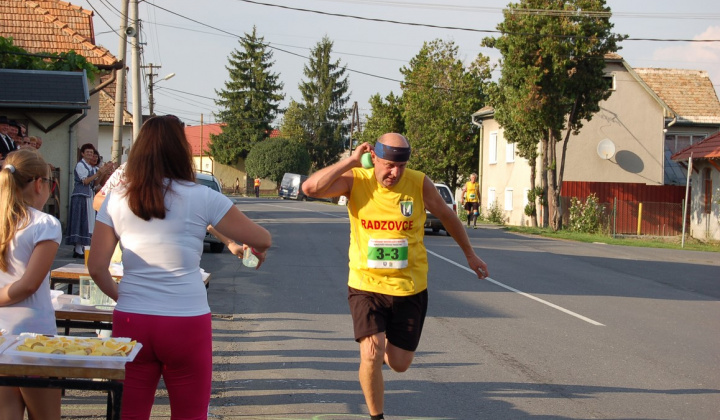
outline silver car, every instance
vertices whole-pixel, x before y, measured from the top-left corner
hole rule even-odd
[[[218,192],[222,193],[221,183],[210,173],[204,172],[196,172],[196,183],[206,186]],[[220,253],[223,251],[224,245],[220,240],[213,235],[206,231],[204,242],[205,243],[209,244],[210,250],[213,253]]]
[[[450,189],[447,185],[439,183],[434,183],[440,195],[446,203],[450,209],[457,214],[457,208],[455,200],[453,195]],[[425,228],[429,228],[435,233],[439,232],[441,229],[445,231],[447,236],[451,236],[444,227],[439,219],[426,210],[426,217]]]

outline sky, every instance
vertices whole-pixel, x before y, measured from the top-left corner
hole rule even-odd
[[[284,108],[291,99],[300,100],[299,83],[307,80],[302,71],[312,50],[325,35],[333,42],[332,59],[347,67],[350,90],[350,103],[357,102],[362,123],[371,111],[368,101],[372,95],[400,94],[401,68],[406,67],[426,42],[436,39],[455,42],[459,49],[459,57],[468,65],[481,53],[496,64],[500,56],[499,51],[481,46],[483,37],[496,36],[497,25],[503,20],[502,9],[508,5],[508,0],[401,0],[205,0],[144,0],[139,5],[141,56],[141,66],[155,65],[154,92],[156,114],[175,114],[190,125],[213,123],[218,108],[215,104],[216,91],[223,89],[228,78],[228,59],[233,50],[242,48],[238,40],[255,27],[273,53],[273,71],[284,85]],[[708,71],[717,93],[720,85],[720,0],[687,0],[682,2],[662,0],[605,0],[613,14],[614,33],[629,35],[618,52],[634,68],[674,68]],[[118,56],[121,0],[69,0],[74,4],[93,11],[96,42]],[[139,84],[143,93],[143,113],[147,113],[148,69],[144,69]],[[171,72],[176,76],[166,80],[160,80]],[[714,42],[690,42],[690,40],[714,40]],[[500,75],[497,69],[493,74],[495,79]]]

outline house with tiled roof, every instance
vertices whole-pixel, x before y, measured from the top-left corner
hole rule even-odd
[[[91,63],[102,69],[112,69],[118,60],[105,48],[95,44],[94,29],[92,19],[94,13],[63,1],[13,0],[3,0],[0,4],[0,35],[6,37],[13,37],[14,45],[31,52],[40,52],[59,53],[73,50],[84,57]]]
[[[605,75],[612,89],[611,97],[600,103],[600,111],[589,121],[584,122],[579,134],[571,136],[567,144],[562,196],[584,199],[592,192],[611,208],[616,201],[636,206],[638,202],[666,202],[681,203],[684,197],[685,169],[671,158],[672,154],[720,131],[720,103],[706,71],[671,69],[633,69],[619,54],[606,55]],[[494,118],[495,109],[486,107],[472,114],[473,121],[481,126],[479,181],[482,185],[483,205],[486,209],[496,203],[503,213],[508,224],[527,225],[530,219],[524,214],[530,183],[530,166],[526,160],[518,156],[512,139],[505,138],[503,130]],[[643,218],[642,222],[653,232],[645,232],[645,225],[640,233],[655,234],[675,234],[666,225],[665,220]],[[538,158],[536,183],[540,183],[539,172],[542,161]],[[638,210],[635,206],[628,211],[637,219]],[[557,156],[562,156],[559,143]]]
[[[196,168],[200,171],[211,173],[220,181],[224,188],[230,188],[234,185],[236,177],[240,182],[240,186],[245,185],[243,191],[252,191],[254,177],[248,176],[245,166],[245,160],[241,158],[236,166],[230,166],[218,163],[209,155],[209,151],[211,142],[211,135],[216,136],[221,134],[224,124],[217,123],[192,126],[185,126],[185,133],[191,148],[194,163]],[[275,185],[276,183],[269,179],[261,179],[262,185],[267,186]],[[269,138],[281,137],[280,131],[275,129],[271,131]]]
[[[101,70],[101,75],[86,86],[87,104],[75,114],[69,113],[59,116],[60,109],[14,106],[8,103],[2,104],[4,115],[27,124],[29,134],[43,137],[43,145],[40,151],[49,163],[60,169],[61,206],[60,221],[65,220],[72,184],[73,168],[78,159],[77,150],[82,143],[99,144],[101,113],[106,116],[105,121],[112,121],[107,112],[108,107],[112,107],[112,97],[101,90],[113,84],[115,72],[123,67],[107,49],[95,44],[93,13],[64,1],[38,0],[2,0],[0,4],[0,36],[12,39],[14,45],[24,49],[30,53],[57,53],[75,51]],[[109,158],[110,151],[100,150],[101,154]],[[126,113],[125,118],[129,119],[130,115]]]
[[[696,238],[704,240],[720,240],[720,133],[717,133],[672,155],[672,160],[681,164],[686,169],[690,169],[690,178],[691,192],[689,202],[689,219],[690,235]]]

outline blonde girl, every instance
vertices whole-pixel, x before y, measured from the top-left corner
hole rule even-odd
[[[12,334],[27,332],[46,334],[56,334],[55,316],[50,296],[49,273],[62,237],[60,222],[54,217],[41,211],[50,194],[49,166],[36,150],[22,149],[8,154],[0,171],[0,326]],[[9,387],[0,387],[0,419],[23,420],[26,410],[29,420],[59,420],[61,416],[61,391],[57,389],[48,389]]]

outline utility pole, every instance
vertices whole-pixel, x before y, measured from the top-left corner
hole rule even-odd
[[[203,163],[203,115],[201,112],[200,119],[200,166],[199,171],[202,172],[203,170],[202,161]]]
[[[159,65],[154,65],[153,63],[149,63],[149,64],[145,66],[140,66],[143,68],[149,68],[149,71],[147,75],[149,80],[148,85],[149,107],[149,116],[155,116],[154,109],[154,96],[153,92],[155,83],[154,78],[158,74],[153,72],[153,69],[158,69],[162,67]],[[175,73],[171,73],[157,81],[167,80],[175,76]]]
[[[114,119],[112,151],[111,154],[113,162],[117,165],[121,164],[122,141],[123,117],[125,93],[126,75],[126,62],[125,58],[126,54],[128,9],[128,0],[123,0],[121,6],[121,14],[120,37],[118,52],[118,60],[122,65],[117,78],[116,79]],[[133,119],[139,117],[134,114]]]
[[[154,109],[154,96],[153,92],[154,88],[154,78],[158,74],[153,72],[153,69],[158,69],[162,66],[152,64],[154,63],[150,63],[142,68],[149,68],[149,72],[147,74],[148,79],[149,79],[148,83],[149,99],[149,116],[155,116]]]
[[[352,153],[353,147],[353,135],[356,130],[360,135],[361,131],[359,116],[358,105],[356,101],[355,101],[351,110],[351,118],[350,139],[350,143],[349,148]]]
[[[132,86],[133,112],[133,128],[132,143],[136,139],[143,122],[141,90],[140,61],[139,40],[140,32],[140,22],[138,18],[138,0],[130,0],[130,12],[131,24],[134,30],[134,34],[128,34],[131,38],[132,66],[131,64]]]

